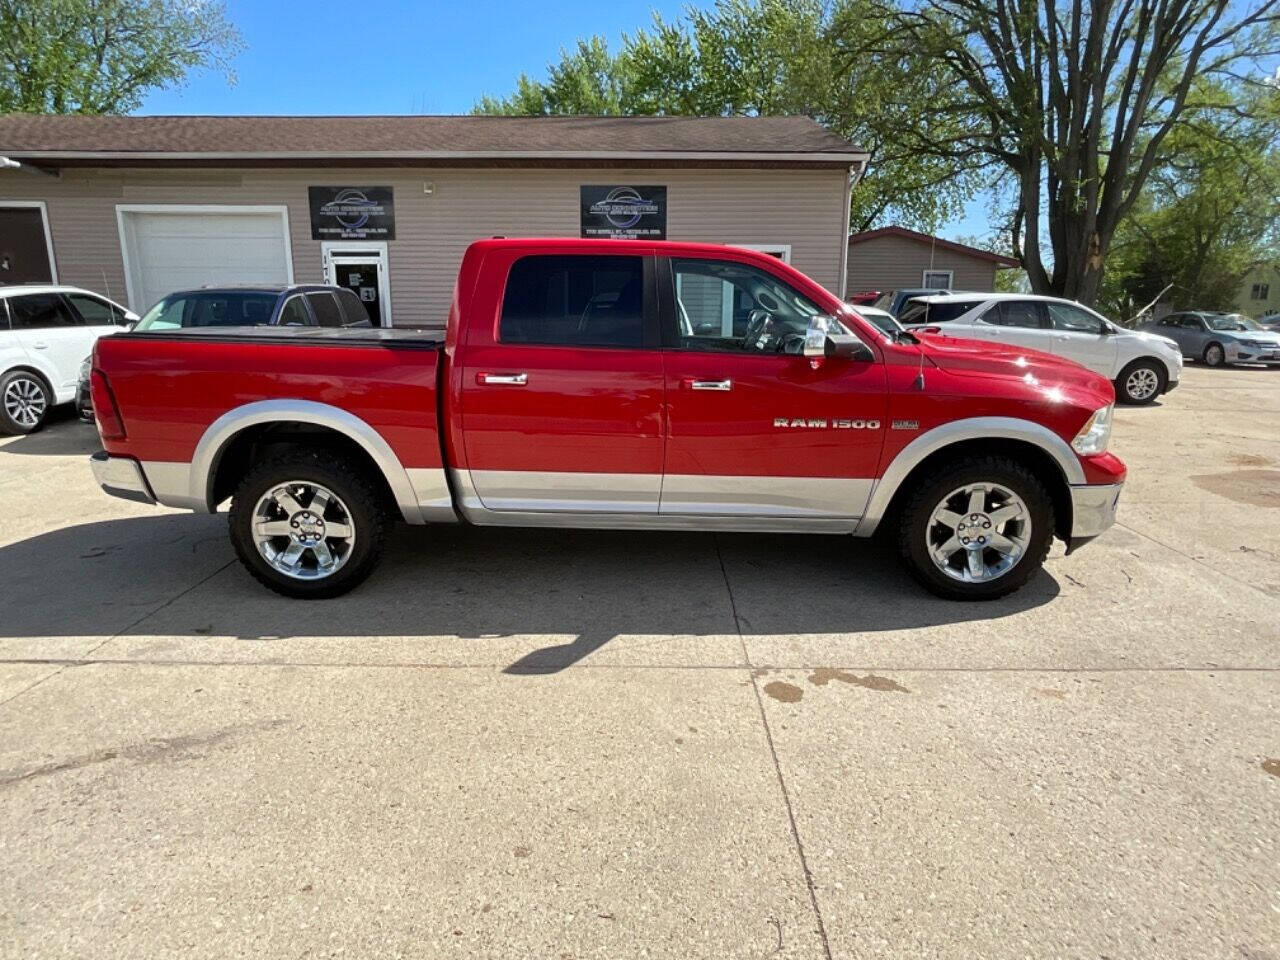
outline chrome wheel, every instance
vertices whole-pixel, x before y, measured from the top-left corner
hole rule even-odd
[[[950,578],[967,583],[989,582],[1007,574],[1025,553],[1031,541],[1032,528],[1030,511],[1024,501],[1010,489],[999,484],[978,482],[955,489],[940,501],[932,513],[926,532],[926,547],[935,566]]]
[[[324,486],[307,481],[289,481],[271,488],[256,503],[252,519],[253,538],[259,553],[273,569],[294,579],[315,580],[330,576],[340,570],[351,556],[356,534],[350,511],[342,500]]]
[[[1125,382],[1125,390],[1131,400],[1144,401],[1149,399],[1155,395],[1159,389],[1159,378],[1155,370],[1147,367],[1139,367],[1131,372]]]
[[[33,378],[25,377],[16,377],[10,380],[4,392],[3,401],[5,412],[10,419],[24,429],[34,429],[43,419],[47,406],[47,402],[44,390],[41,384]]]

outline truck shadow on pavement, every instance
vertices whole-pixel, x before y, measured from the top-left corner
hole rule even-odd
[[[425,661],[442,654],[517,674],[552,674],[586,658],[616,637],[669,663],[675,644],[729,636],[847,634],[1000,619],[1045,604],[1059,593],[1058,582],[1045,570],[1009,599],[985,603],[951,603],[929,596],[900,569],[894,552],[876,544],[831,536],[570,531],[455,527],[399,527],[392,532],[383,562],[364,585],[337,601],[293,601],[274,595],[252,580],[234,559],[226,534],[225,515],[166,514],[69,526],[0,547],[0,577],[7,584],[0,638],[111,637],[133,642],[131,656],[145,656],[149,645],[167,656],[182,653],[182,638],[201,638],[202,644],[248,640],[267,643],[302,637],[324,640],[328,657],[334,642],[350,642],[343,659],[361,660],[360,638],[393,638]],[[544,644],[513,659],[506,637]],[[740,645],[721,643],[720,648],[742,662]]]
[[[45,427],[34,433],[12,437],[0,436],[0,454],[12,454],[42,456],[89,456],[100,449],[102,445],[94,424],[81,422],[72,408],[67,405],[51,410]]]

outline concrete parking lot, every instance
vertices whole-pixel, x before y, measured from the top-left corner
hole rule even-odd
[[[233,560],[222,516],[196,516],[109,499],[95,488],[84,459],[97,445],[92,429],[66,417],[40,434],[0,442],[0,954],[15,957],[965,957],[1181,957],[1280,960],[1280,370],[1188,368],[1182,387],[1151,408],[1120,408],[1113,447],[1131,466],[1118,527],[1070,558],[1057,546],[1043,574],[1005,602],[958,606],[920,592],[883,549],[835,538],[402,528],[372,581],[346,599],[323,603],[289,602],[264,591]]]

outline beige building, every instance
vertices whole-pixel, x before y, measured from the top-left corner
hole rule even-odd
[[[849,193],[867,155],[807,118],[179,117],[8,116],[0,117],[0,283],[53,280],[105,293],[140,312],[169,291],[206,285],[338,282],[358,290],[372,311],[409,325],[442,323],[447,314],[456,269],[467,243],[486,236],[630,236],[725,243],[762,248],[786,260],[837,293],[843,291]]]
[[[847,289],[850,295],[866,291],[888,291],[897,289],[930,288],[985,292],[994,290],[997,269],[1017,267],[1018,261],[973,247],[896,226],[851,234],[848,240]]]
[[[1242,282],[1236,302],[1236,309],[1245,315],[1256,318],[1280,313],[1280,265],[1268,264],[1256,267],[1248,273]]]

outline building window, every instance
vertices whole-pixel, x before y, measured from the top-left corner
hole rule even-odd
[[[736,244],[736,246],[747,249],[764,253],[777,258],[786,263],[790,263],[791,251],[791,244],[747,244]]]
[[[953,284],[953,271],[949,270],[924,270],[922,278],[922,287],[928,289],[950,289]]]
[[[1251,299],[1256,300],[1265,300],[1269,298],[1269,284],[1265,283],[1256,283],[1252,285],[1251,294]]]

